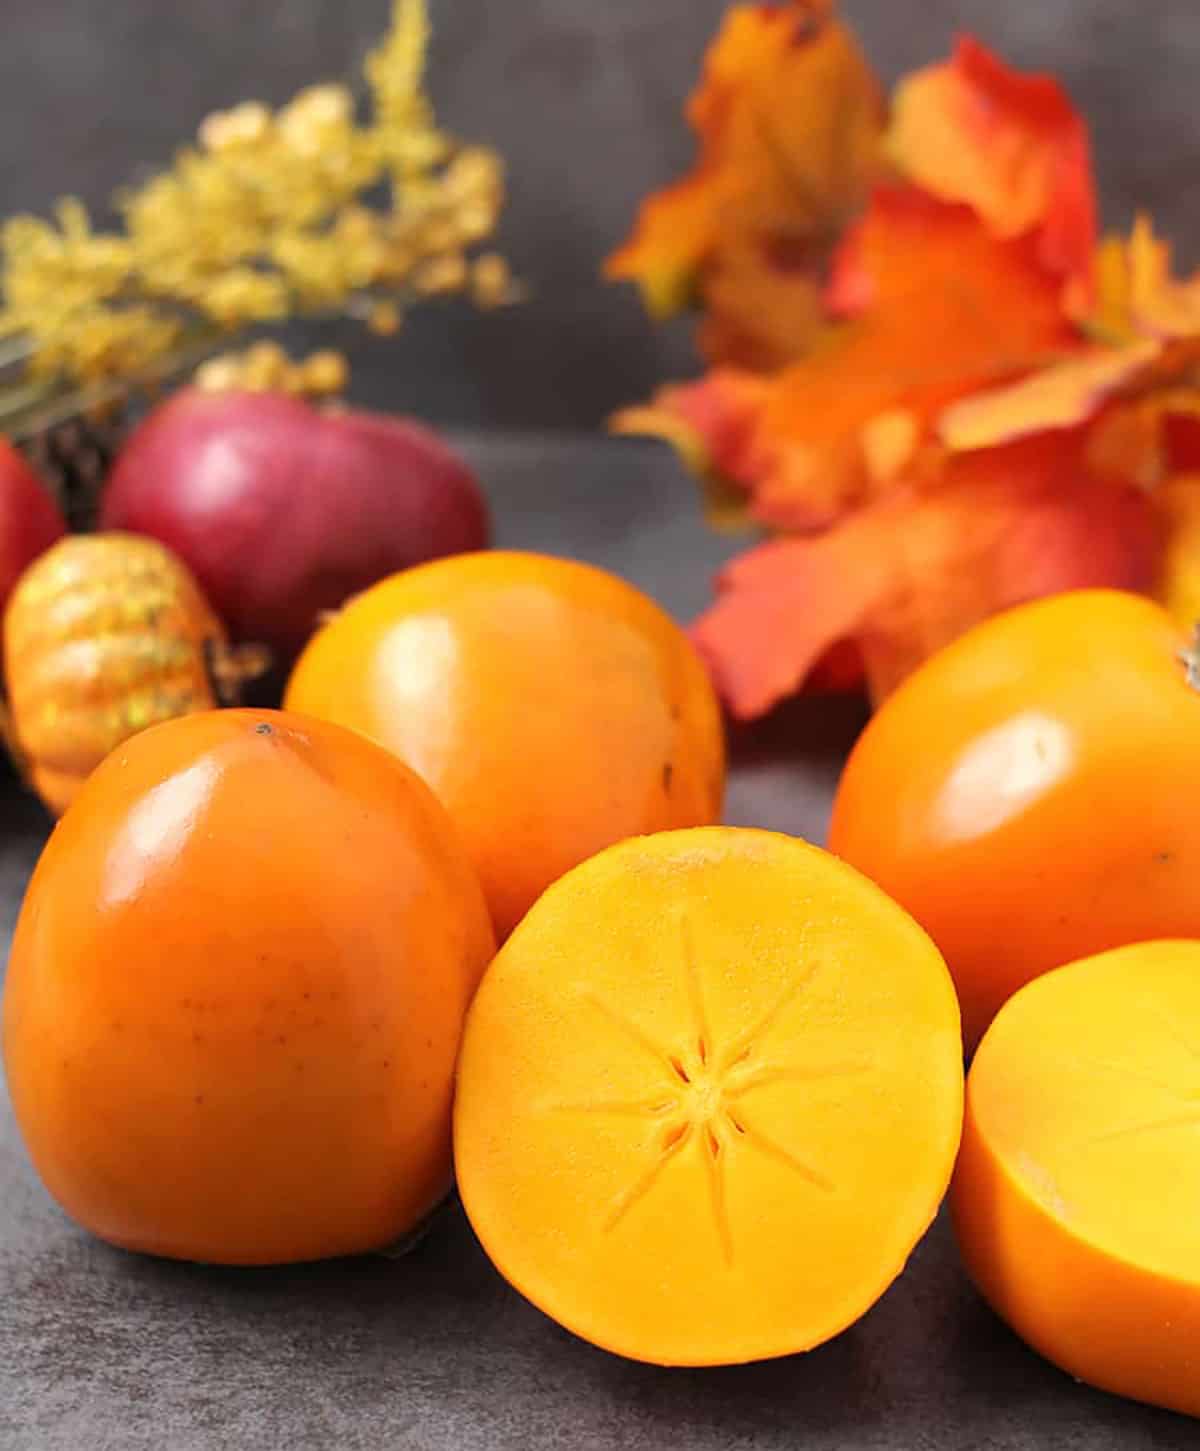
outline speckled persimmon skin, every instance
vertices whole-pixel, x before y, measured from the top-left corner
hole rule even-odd
[[[178,1258],[236,1264],[287,1262],[367,1250],[390,1243],[417,1224],[449,1188],[452,1074],[465,1011],[494,945],[481,890],[448,818],[424,785],[389,753],[337,726],[275,712],[222,710],[154,727],[120,747],[95,772],[46,845],[21,911],[5,988],[2,1047],[16,1116],[35,1166],[51,1193],[78,1222],[116,1245]]]
[[[705,669],[682,629],[644,593],[606,571],[571,560],[520,552],[494,551],[454,556],[392,576],[356,598],[314,637],[295,668],[286,693],[287,707],[358,729],[392,750],[426,780],[455,820],[480,875],[499,938],[505,938],[546,887],[580,862],[627,836],[718,821],[724,789],[724,745],[719,708]]]

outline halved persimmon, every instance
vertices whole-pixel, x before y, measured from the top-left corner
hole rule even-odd
[[[864,877],[817,848],[779,834],[717,826],[628,840],[573,870],[543,894],[491,966],[467,1020],[455,1108],[455,1155],[461,1195],[472,1224],[499,1271],[540,1308],[585,1339],[628,1357],[663,1364],[719,1364],[784,1355],[820,1344],[864,1313],[898,1274],[944,1196],[959,1138],[963,1087],[958,1009],[945,963],[918,925]]]
[[[1200,941],[1163,941],[1122,947],[1049,973],[1024,987],[1001,1009],[977,1051],[969,1077],[963,1145],[952,1197],[956,1229],[968,1270],[994,1308],[1033,1348],[1069,1373],[1100,1388],[1198,1416],[1200,1408],[1197,1350],[1200,1340]]]

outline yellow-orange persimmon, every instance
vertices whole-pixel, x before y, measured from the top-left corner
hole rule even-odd
[[[1198,942],[1165,941],[1132,945],[1062,968],[1026,986],[1003,1008],[981,1043],[969,1077],[963,1144],[952,1197],[957,1234],[968,1269],[993,1307],[1034,1348],[1072,1375],[1106,1390],[1199,1416],[1200,1406],[1195,1347],[1200,1343],[1200,1226],[1194,1209],[1200,1197],[1200,957]]]
[[[540,1308],[578,1335],[627,1357],[664,1364],[730,1364],[802,1351],[829,1338],[863,1314],[898,1274],[945,1192],[959,1139],[962,1102],[961,1038],[952,985],[937,950],[909,916],[857,873],[815,847],[778,834],[721,827],[659,834],[619,844],[576,869],[546,892],[494,960],[468,1017],[454,1115],[459,1190],[474,1228],[501,1273]]]
[[[1029,604],[985,622],[927,662],[882,705],[851,754],[835,799],[829,846],[875,880],[921,922],[942,949],[958,988],[968,1046],[973,1046],[999,1008],[1020,986],[1049,969],[1111,947],[1162,936],[1200,937],[1200,813],[1200,692],[1185,636],[1157,604],[1133,594],[1089,589]]]
[[[91,777],[49,841],[27,893],[14,940],[4,998],[3,1047],[14,1111],[35,1165],[53,1196],[86,1228],[120,1246],[186,1259],[242,1264],[294,1261],[380,1248],[413,1228],[449,1189],[451,1075],[466,1007],[494,946],[482,892],[445,812],[415,775],[370,741],[330,724],[269,712],[227,711],[194,715],[152,728],[116,749]]]
[[[648,597],[611,574],[580,563],[538,555],[497,551],[456,556],[394,576],[357,598],[315,637],[295,669],[285,697],[290,708],[352,726],[387,746],[421,774],[450,811],[480,873],[499,936],[507,935],[546,886],[574,865],[615,841],[641,832],[711,823],[720,813],[725,768],[719,708],[703,667],[683,632]]]

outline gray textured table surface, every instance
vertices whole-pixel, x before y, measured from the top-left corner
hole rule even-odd
[[[458,1211],[446,1212],[424,1243],[405,1260],[366,1259],[270,1271],[219,1271],[123,1254],[91,1240],[65,1220],[38,1185],[24,1157],[5,1097],[0,1104],[0,1447],[5,1451],[417,1451],[708,1451],[803,1447],[807,1451],[975,1451],[1184,1448],[1200,1443],[1195,1423],[1102,1396],[1060,1375],[1021,1346],[978,1300],[965,1280],[944,1220],[936,1225],[897,1284],[857,1326],[809,1356],[725,1371],[666,1371],[625,1363],[572,1338],[522,1301],[490,1268]],[[665,453],[634,445],[525,439],[466,444],[489,484],[502,542],[572,554],[618,569],[685,617],[700,607],[723,547],[698,525],[688,486]],[[808,702],[735,737],[728,818],[821,837],[838,762],[860,719],[853,704]],[[47,825],[37,805],[8,783],[0,794],[0,929],[7,933]]]

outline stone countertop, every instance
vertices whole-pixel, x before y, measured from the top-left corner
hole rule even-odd
[[[468,1451],[906,1451],[1179,1451],[1197,1444],[1195,1424],[1078,1386],[1028,1351],[991,1314],[966,1282],[943,1216],[884,1299],[856,1326],[809,1355],[736,1369],[668,1371],[625,1362],[571,1337],[522,1300],[489,1266],[458,1209],[444,1211],[423,1243],[405,1259],[369,1258],[274,1270],[230,1271],[160,1261],[110,1250],[71,1225],[41,1190],[24,1156],[6,1098],[0,1095],[0,1451]],[[576,555],[622,572],[684,618],[704,604],[711,569],[732,546],[703,532],[687,481],[663,449],[581,438],[462,439],[490,489],[500,543]],[[810,701],[786,708],[755,729],[735,732],[727,818],[822,838],[837,767],[862,718],[854,703]],[[39,807],[9,780],[0,792],[0,930],[7,934],[48,825]]]

